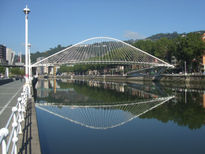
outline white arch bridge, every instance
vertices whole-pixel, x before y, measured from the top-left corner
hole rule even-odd
[[[173,68],[174,66],[146,52],[131,45],[120,40],[108,37],[92,37],[94,38],[87,39],[83,41],[69,47],[35,63],[31,65],[31,67],[46,66],[55,66],[64,65],[87,64],[112,64],[127,65],[131,65],[135,64],[136,65],[136,69],[140,70],[156,68],[162,67],[169,68]]]

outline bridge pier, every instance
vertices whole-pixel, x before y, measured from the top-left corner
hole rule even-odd
[[[6,67],[5,72],[5,77],[8,78],[9,78],[9,69],[10,68]]]

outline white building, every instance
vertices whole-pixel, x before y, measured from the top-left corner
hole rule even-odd
[[[9,65],[13,65],[14,61],[15,53],[16,52],[9,48],[6,48],[6,60],[7,60]]]

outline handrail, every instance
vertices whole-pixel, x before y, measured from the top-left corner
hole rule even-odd
[[[26,111],[26,107],[27,103],[30,93],[30,87],[27,83],[23,86],[23,90],[20,97],[18,97],[16,106],[12,107],[12,112],[5,126],[5,127],[0,129],[0,143],[2,147],[2,154],[6,154],[10,152],[12,154],[17,154],[17,147],[18,135],[22,134],[22,129],[21,125],[24,120],[24,115]],[[13,144],[11,145],[11,140]],[[9,129],[11,130],[9,133]]]

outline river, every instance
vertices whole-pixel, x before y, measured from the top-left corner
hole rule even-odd
[[[200,154],[204,153],[205,133],[205,87],[195,88],[181,88],[181,86],[163,86],[158,83],[146,83],[142,82],[128,83],[122,83],[91,81],[80,81],[63,79],[59,80],[38,80],[37,87],[35,93],[36,110],[41,148],[43,154],[106,154],[134,154],[159,153],[182,154],[180,153]]]

